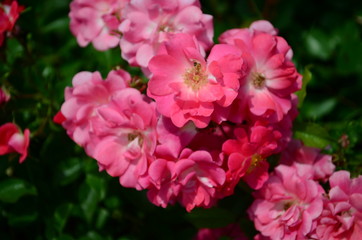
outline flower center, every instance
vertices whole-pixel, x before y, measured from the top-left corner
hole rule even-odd
[[[265,78],[264,74],[257,72],[252,72],[251,75],[252,84],[255,88],[260,89],[264,87],[266,78]]]
[[[140,133],[136,132],[131,132],[133,133],[129,133],[127,136],[128,140],[128,142],[131,142],[137,138],[138,138],[138,142],[139,146],[142,146],[143,144],[143,138]]]
[[[202,67],[200,63],[196,62],[194,62],[194,66],[188,69],[187,70],[184,75],[183,77],[184,79],[184,83],[194,91],[198,91],[199,90],[205,85],[208,83],[207,76],[202,69]]]
[[[161,26],[160,24],[159,31],[160,32],[174,32],[174,28],[171,26],[167,24],[162,24]]]
[[[257,154],[255,154],[252,156],[252,160],[250,165],[247,171],[247,173],[251,173],[259,164],[260,162],[264,160],[264,159],[261,155]]]

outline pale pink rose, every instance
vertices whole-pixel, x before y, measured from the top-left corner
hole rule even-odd
[[[179,158],[176,162],[173,171],[173,176],[176,186],[173,191],[178,194],[177,199],[186,209],[189,213],[194,207],[202,207],[207,208],[212,206],[216,201],[216,189],[224,183],[225,179],[225,171],[214,162],[211,155],[206,151],[193,151],[190,149],[184,149],[181,153]]]
[[[237,128],[234,130],[235,139],[230,139],[224,142],[222,146],[223,153],[224,153],[228,156],[227,165],[227,178],[226,183],[224,186],[225,194],[228,195],[232,194],[234,188],[241,178],[248,183],[251,188],[258,189],[262,187],[265,181],[267,181],[269,176],[268,171],[269,164],[266,160],[266,158],[280,151],[279,142],[282,137],[281,133],[266,124],[262,122],[257,122],[252,126],[245,126]]]
[[[72,82],[74,87],[67,87],[65,90],[65,101],[61,108],[61,114],[59,119],[57,118],[62,125],[67,131],[68,135],[78,144],[83,147],[86,147],[90,140],[90,134],[93,130],[91,123],[93,119],[100,118],[97,112],[97,108],[109,103],[113,96],[119,91],[128,87],[129,87],[130,77],[128,73],[122,70],[115,71],[111,71],[105,80],[103,80],[99,72],[81,72],[75,75]]]
[[[362,233],[362,176],[357,177],[359,178],[350,179],[350,173],[347,171],[339,171],[334,173],[329,179],[331,189],[330,190],[327,197],[324,202],[324,209],[321,216],[319,218],[315,233],[310,235],[315,239],[326,240],[357,240],[361,239]]]
[[[9,101],[10,99],[10,95],[5,89],[0,87],[0,106],[5,103]]]
[[[102,168],[106,170],[109,175],[119,177],[121,186],[135,188],[139,190],[147,187],[147,182],[138,181],[146,175],[149,165],[154,159],[153,155],[156,147],[157,139],[156,127],[157,119],[154,103],[149,103],[139,91],[133,88],[127,88],[118,92],[112,98],[109,104],[97,108],[98,119],[92,120],[93,131],[91,137],[92,154],[91,156],[97,160]],[[145,187],[142,183],[146,183]]]
[[[240,70],[243,64],[239,50],[233,46],[223,45],[216,45],[211,51],[208,62],[205,61],[200,47],[195,38],[187,34],[179,34],[172,35],[169,41],[165,42],[162,49],[159,54],[152,58],[149,64],[149,70],[153,74],[148,84],[148,95],[156,100],[158,111],[163,115],[170,118],[177,127],[183,127],[188,121],[192,121],[198,128],[205,128],[213,117],[212,115],[219,115],[214,106],[225,107],[231,105],[232,101],[237,97],[239,85]],[[221,121],[226,119],[215,117]]]
[[[91,41],[96,50],[103,51],[118,45],[121,37],[118,28],[121,22],[122,11],[129,0],[73,0],[70,5],[70,11],[69,15],[70,19],[70,30],[77,39],[78,44],[82,47],[87,46]]]
[[[122,51],[122,57],[134,66],[139,66],[143,68],[147,68],[149,60],[156,54],[162,42],[168,40],[173,33],[187,33],[196,37],[204,50],[210,48],[212,44],[213,32],[212,15],[203,14],[198,0],[190,0],[186,1],[180,0],[149,0],[141,1],[131,0],[129,5],[125,8],[124,19],[119,29],[122,32],[123,36],[120,42],[120,46]]]
[[[6,33],[10,33],[13,29],[16,22],[20,14],[24,9],[24,6],[19,5],[17,1],[15,0],[14,1],[10,0],[7,0],[0,3],[0,46],[1,46],[4,40]]]
[[[21,133],[19,129],[15,124],[11,123],[7,123],[0,126],[0,155],[4,155],[6,154],[15,152],[20,154],[19,163],[22,163],[26,158],[28,154],[28,150],[30,139],[30,133],[29,129],[25,129],[23,134]]]
[[[279,165],[275,170],[275,174],[271,176],[261,189],[254,194],[256,199],[248,210],[249,216],[254,222],[256,228],[263,236],[268,237],[273,240],[306,239],[308,235],[315,230],[317,218],[321,215],[323,208],[323,200],[324,189],[316,182],[307,178],[299,176],[295,168],[284,165]]]
[[[305,171],[305,173],[299,173],[304,175],[309,174],[311,179],[326,181],[333,172],[334,172],[335,166],[332,162],[332,156],[330,155],[322,154],[320,149],[304,146],[302,142],[298,140],[294,140],[289,143],[287,148],[281,153],[280,163],[283,164],[295,167],[297,171]],[[307,167],[296,166],[301,164]]]
[[[277,121],[281,121],[288,113],[292,107],[293,93],[300,89],[302,76],[297,71],[294,65],[291,61],[292,53],[291,48],[283,38],[275,35],[277,33],[274,29],[271,24],[265,21],[253,23],[249,29],[235,29],[229,30],[222,34],[219,39],[221,43],[233,44],[243,52],[243,58],[248,66],[247,75],[241,80],[238,98],[233,107],[240,109],[238,111],[234,111],[234,115],[242,112],[249,111],[256,116],[260,116],[273,113]],[[237,118],[237,116],[231,116],[230,118]]]
[[[237,224],[229,224],[228,226],[220,228],[207,228],[199,229],[197,235],[192,239],[197,240],[219,240],[224,238],[232,240],[248,240],[242,232],[239,225]]]

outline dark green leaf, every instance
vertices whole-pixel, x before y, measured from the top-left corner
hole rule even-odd
[[[298,139],[302,140],[305,145],[322,149],[328,146],[328,145],[332,143],[331,139],[328,133],[328,131],[321,126],[317,124],[311,123],[307,124],[305,124],[296,126],[294,134],[294,137]]]
[[[21,179],[10,178],[12,179],[7,179],[0,182],[0,200],[4,202],[13,203],[15,203],[20,198],[25,195],[36,195],[37,193],[36,188],[23,180]]]

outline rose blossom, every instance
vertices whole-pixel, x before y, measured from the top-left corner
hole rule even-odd
[[[110,175],[119,177],[121,185],[125,187],[132,187],[139,190],[145,188],[139,180],[146,175],[149,165],[154,159],[153,155],[156,147],[157,139],[156,126],[157,120],[154,102],[150,104],[138,90],[131,88],[127,88],[118,92],[112,99],[110,103],[97,109],[100,118],[94,120],[93,126],[92,141],[94,135],[96,140],[95,143],[91,143],[94,147],[92,155],[98,162]]]
[[[177,199],[186,209],[189,213],[194,207],[202,207],[206,208],[210,207],[215,203],[216,189],[224,183],[225,179],[225,171],[217,165],[213,160],[210,154],[206,151],[194,151],[186,148],[181,153],[179,158],[176,162],[173,171],[173,175],[172,177],[175,182],[176,186],[174,191],[178,194]]]
[[[6,0],[2,2],[4,3],[0,3],[0,46],[1,46],[4,40],[4,36],[7,32],[11,32],[12,31],[20,13],[24,10],[24,6],[18,5],[17,1],[11,1]]]
[[[168,40],[172,33],[188,33],[195,36],[204,50],[208,49],[212,44],[213,31],[212,20],[212,15],[203,14],[200,8],[199,0],[182,1],[184,0],[149,0],[141,1],[131,0],[124,13],[124,20],[119,29],[122,32],[123,36],[120,42],[120,46],[122,51],[122,57],[134,66],[139,66],[146,68],[150,59],[157,53],[159,47],[162,42]]]
[[[99,116],[96,109],[105,104],[108,104],[113,96],[119,91],[129,86],[130,79],[130,75],[126,72],[122,70],[118,70],[116,71],[111,71],[105,80],[103,80],[99,72],[81,72],[75,75],[72,81],[74,87],[67,87],[65,90],[65,101],[61,108],[61,115],[57,115],[56,120],[58,120],[67,131],[68,135],[78,144],[84,147],[90,142],[90,134],[93,130],[92,124],[92,119],[99,118]],[[91,148],[88,153],[90,155]]]
[[[120,33],[118,32],[118,28],[121,21],[122,10],[129,1],[130,0],[73,0],[70,5],[70,11],[69,15],[70,19],[70,31],[76,36],[78,44],[82,47],[86,46],[91,42],[96,49],[102,51],[112,48],[118,45],[120,40]]]
[[[317,225],[315,233],[310,235],[311,237],[322,240],[357,240],[361,239],[362,233],[362,176],[352,179],[350,177],[350,173],[346,171],[339,171],[334,173],[329,179],[330,186],[331,188],[328,194],[328,196],[324,201],[324,208]]]
[[[306,239],[306,236],[314,230],[316,221],[322,212],[323,206],[322,194],[324,193],[323,188],[316,182],[303,176],[298,175],[298,173],[294,168],[284,165],[279,165],[275,170],[275,174],[271,176],[261,189],[254,194],[255,200],[252,205],[248,210],[249,216],[254,222],[256,228],[263,235],[273,240]]]
[[[287,148],[282,152],[280,162],[282,164],[293,166],[299,171],[306,171],[306,174],[310,174],[310,177],[315,180],[321,180],[326,181],[330,175],[334,172],[335,166],[332,162],[332,156],[330,155],[322,154],[320,149],[304,146],[302,142],[298,140],[294,140],[289,143]],[[301,164],[307,166],[307,168],[298,166],[296,166]]]
[[[0,155],[4,155],[10,153],[16,152],[20,154],[19,163],[22,163],[26,158],[28,154],[28,148],[30,140],[30,133],[29,129],[25,129],[23,134],[21,133],[19,129],[15,124],[11,123],[7,123],[0,126]]]
[[[232,194],[234,188],[242,177],[253,189],[260,189],[266,180],[267,181],[269,176],[268,171],[269,164],[266,160],[267,157],[280,151],[279,142],[282,136],[281,133],[265,123],[261,122],[257,122],[252,126],[245,126],[237,128],[233,131],[236,139],[230,139],[224,142],[222,148],[223,152],[228,156],[227,165],[228,167],[226,184],[225,185],[226,195]]]
[[[156,100],[158,111],[163,115],[170,118],[177,127],[183,127],[188,121],[192,121],[198,128],[205,128],[213,117],[219,121],[226,120],[219,115],[216,106],[223,107],[228,107],[237,96],[239,85],[240,70],[243,64],[240,54],[237,48],[227,45],[216,45],[212,50],[206,63],[199,45],[195,38],[187,34],[175,34],[169,41],[164,43],[163,47],[159,54],[152,58],[149,64],[149,69],[152,75],[148,85],[148,95]]]
[[[291,60],[292,54],[291,48],[283,38],[276,35],[276,31],[268,21],[258,21],[253,23],[249,29],[235,29],[229,30],[222,34],[219,39],[220,42],[235,45],[243,54],[243,58],[248,65],[247,73],[241,81],[238,98],[235,102],[233,108],[236,109],[232,112],[230,117],[235,118],[231,115],[237,115],[241,112],[250,111],[250,113],[256,116],[261,116],[272,113],[276,121],[280,121],[289,112],[292,107],[292,94],[301,88],[301,76],[297,71]]]

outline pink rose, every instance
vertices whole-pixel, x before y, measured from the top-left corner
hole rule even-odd
[[[306,173],[299,173],[305,175],[310,175],[310,179],[326,181],[333,172],[334,172],[335,166],[332,162],[332,156],[330,155],[322,154],[320,149],[304,146],[302,142],[298,140],[294,140],[289,143],[287,148],[282,152],[281,156],[280,163],[283,164],[295,167],[297,171],[303,171]],[[304,167],[297,165],[302,165],[306,167]]]
[[[120,44],[122,52],[122,57],[134,66],[139,66],[143,68],[147,68],[149,60],[157,53],[161,43],[168,40],[173,33],[187,33],[195,36],[204,50],[208,49],[212,44],[213,33],[212,16],[208,15],[202,13],[198,0],[185,1],[179,0],[147,0],[143,1],[131,1],[125,10],[124,19],[119,29],[123,34]]]
[[[139,180],[146,175],[150,163],[155,160],[153,155],[156,147],[157,139],[156,127],[157,119],[154,103],[149,103],[138,90],[131,88],[127,88],[118,92],[112,99],[109,104],[103,106],[97,109],[99,118],[94,120],[92,124],[94,130],[92,134],[91,145],[93,149],[91,156],[95,158],[102,167],[109,175],[119,177],[121,185],[125,187],[132,187],[139,190],[147,187],[147,181],[145,186],[144,182]]]
[[[215,106],[224,107],[229,106],[236,97],[238,93],[240,72],[243,62],[240,56],[240,53],[236,47],[225,45],[217,45],[212,49],[207,63],[205,60],[199,45],[196,39],[187,34],[174,34],[170,40],[164,43],[164,47],[160,50],[159,54],[152,58],[149,64],[149,69],[152,74],[148,87],[148,95],[156,100],[158,111],[163,115],[170,118],[177,127],[183,127],[188,121],[192,121],[199,128],[205,128],[213,117],[221,121],[226,119],[213,115],[219,115]]]
[[[121,21],[122,10],[129,1],[130,0],[73,0],[70,5],[70,11],[69,15],[70,19],[70,31],[76,36],[78,44],[82,47],[87,46],[91,41],[96,50],[103,51],[118,45],[120,40],[120,33],[117,31]]]
[[[22,163],[26,158],[28,154],[28,150],[30,139],[30,133],[29,129],[25,129],[23,134],[21,133],[19,129],[15,124],[11,123],[7,123],[0,126],[0,155],[4,155],[6,154],[15,152],[20,154],[19,163]]]
[[[81,72],[75,75],[72,82],[74,87],[67,87],[65,90],[65,101],[61,108],[61,115],[59,114],[57,119],[61,122],[62,126],[66,129],[68,134],[75,142],[81,146],[86,147],[90,140],[90,134],[93,130],[92,124],[92,120],[99,118],[97,108],[109,103],[112,97],[119,91],[128,87],[129,87],[130,75],[126,72],[122,70],[115,71],[111,71],[105,80],[103,80],[99,72]],[[88,150],[90,154],[92,149]]]
[[[261,116],[272,113],[279,122],[292,109],[293,93],[300,89],[302,76],[297,71],[291,60],[292,54],[291,48],[283,38],[275,35],[277,32],[268,21],[259,21],[253,23],[249,29],[235,29],[229,30],[222,34],[219,39],[221,43],[233,44],[243,52],[243,58],[248,67],[245,77],[241,80],[238,99],[234,104],[237,109],[233,114],[240,114],[240,112],[245,112],[245,107],[252,114],[256,116]]]
[[[254,194],[255,200],[252,205],[248,210],[249,216],[254,222],[256,228],[263,235],[273,240],[307,239],[307,235],[314,231],[316,226],[316,222],[321,214],[323,209],[323,198],[324,190],[317,182],[299,175],[294,168],[283,165],[279,165],[275,170],[275,174],[271,176],[261,189]]]
[[[24,6],[18,5],[18,2],[14,0],[15,1],[10,0],[12,1],[3,1],[3,3],[0,3],[0,46],[1,46],[4,40],[4,36],[8,31],[8,33],[12,31],[20,13],[24,10]]]
[[[346,171],[339,171],[334,173],[329,179],[330,186],[331,188],[328,194],[328,198],[324,198],[324,208],[322,214],[319,218],[315,233],[310,235],[311,237],[322,240],[357,240],[361,239],[362,233],[362,176],[352,179],[350,177],[350,173]]]

